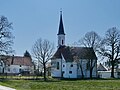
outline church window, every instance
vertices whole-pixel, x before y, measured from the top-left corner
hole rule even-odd
[[[8,72],[10,72],[10,68],[8,68]]]
[[[63,39],[62,41],[62,46],[63,44]]]
[[[3,67],[2,73],[4,73],[4,69]]]
[[[20,68],[19,70],[20,74],[22,70]]]
[[[73,67],[73,64],[71,64],[71,67]]]
[[[86,65],[86,69],[89,70],[90,68],[90,61],[88,61]]]
[[[66,71],[62,71],[63,75],[65,72]]]
[[[65,65],[62,66],[65,67]]]
[[[119,75],[120,75],[120,72],[116,73]]]
[[[69,71],[69,74],[72,74],[72,71]]]
[[[59,62],[57,62],[57,69],[59,69]]]

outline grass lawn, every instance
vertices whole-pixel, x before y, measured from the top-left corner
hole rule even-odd
[[[18,90],[120,90],[120,80],[55,80],[44,82],[45,81],[33,80],[8,80],[4,81],[0,81],[0,85],[8,86],[14,88]]]

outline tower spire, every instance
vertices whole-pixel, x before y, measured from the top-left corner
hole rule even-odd
[[[63,23],[62,16],[62,10],[60,10],[60,20],[58,33],[57,36],[58,34],[58,48],[61,46],[65,46],[65,36]]]
[[[64,30],[63,22],[62,17],[62,10],[60,10],[60,19],[59,28],[58,35],[62,34],[65,35]]]

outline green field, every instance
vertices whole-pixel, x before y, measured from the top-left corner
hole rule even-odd
[[[8,86],[14,88],[16,88],[18,90],[120,90],[120,80],[55,80],[47,81],[47,82],[36,80],[38,81],[34,80],[6,80],[4,81],[0,81],[0,85]]]

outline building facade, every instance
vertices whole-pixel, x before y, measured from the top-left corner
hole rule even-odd
[[[3,56],[7,58],[5,58],[0,60],[2,64],[1,63],[0,73],[14,74],[15,75],[20,74],[27,75],[35,73],[34,72],[34,63],[33,65],[32,60],[30,57],[26,57],[22,56],[24,57],[20,56],[5,56]]]
[[[65,35],[63,22],[62,17],[62,11],[60,14],[60,21],[58,33],[57,36],[58,34],[58,48],[54,55],[53,56],[52,60],[51,61],[51,75],[52,77],[61,78],[84,78],[82,77],[86,78],[90,78],[90,75],[91,71],[90,71],[92,68],[92,77],[97,77],[97,58],[93,49],[92,48],[82,47],[70,47],[65,45]]]

